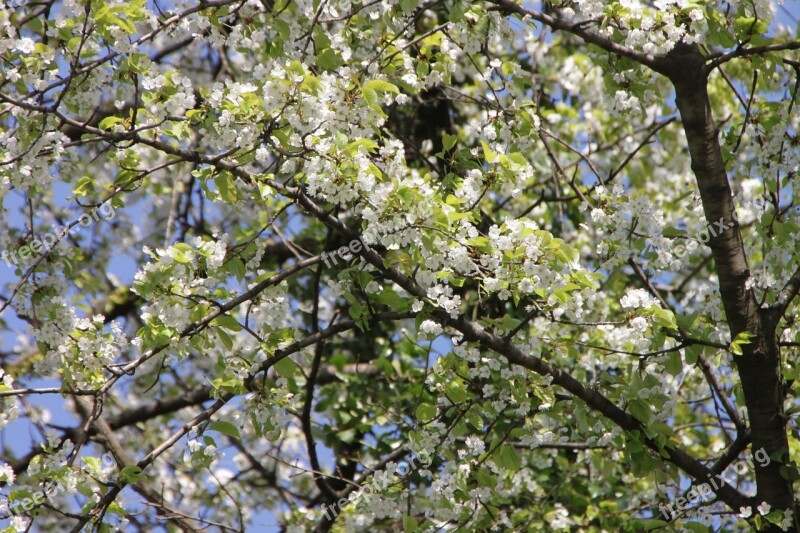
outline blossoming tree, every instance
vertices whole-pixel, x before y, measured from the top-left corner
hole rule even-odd
[[[0,6],[0,201],[3,205],[0,399],[2,514],[9,531],[154,530],[264,531],[269,524],[289,530],[521,530],[540,531],[799,530],[794,498],[800,448],[797,434],[800,261],[798,254],[800,42],[787,9],[764,0],[549,1],[377,0],[20,0]]]

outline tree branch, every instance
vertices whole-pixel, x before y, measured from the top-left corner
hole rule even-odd
[[[742,332],[754,334],[753,342],[743,346],[743,355],[734,357],[742,385],[751,425],[753,449],[764,449],[773,459],[766,467],[756,468],[757,499],[779,509],[793,509],[793,485],[780,473],[788,457],[788,441],[783,410],[783,388],[781,376],[780,354],[776,336],[777,321],[773,309],[760,309],[753,290],[747,286],[750,275],[742,237],[734,213],[734,203],[708,95],[706,61],[696,46],[680,44],[659,65],[660,71],[668,77],[675,88],[677,105],[688,142],[692,165],[701,197],[706,220],[711,224],[722,222],[723,230],[710,232],[708,244],[713,256],[726,318],[732,339]]]
[[[489,0],[498,5],[497,9],[505,13],[512,13],[535,20],[544,24],[554,30],[561,30],[581,38],[584,42],[593,44],[613,54],[632,59],[648,67],[654,67],[658,57],[640,52],[614,42],[612,40],[585,29],[586,22],[571,23],[544,13],[531,10],[523,7],[510,0]]]
[[[765,53],[800,49],[800,41],[793,41],[786,43],[779,43],[765,46],[745,48],[741,46],[735,50],[725,53],[721,52],[710,54],[704,58],[711,61],[704,67],[705,75],[709,73],[715,68],[735,58],[752,56]]]
[[[705,482],[711,474],[711,470],[670,442],[666,442],[663,446],[646,436],[648,432],[641,422],[620,408],[594,389],[590,389],[567,373],[545,362],[540,358],[525,353],[505,340],[493,335],[474,323],[461,317],[453,318],[443,310],[437,309],[431,313],[431,317],[444,326],[449,326],[462,333],[466,340],[476,342],[506,357],[509,362],[531,370],[540,375],[552,377],[552,382],[568,391],[627,431],[640,434],[644,444],[655,453],[661,455],[698,481]],[[395,269],[385,265],[384,258],[373,249],[365,247],[361,252],[362,257],[409,293],[420,298],[426,298],[426,292],[414,281]],[[341,221],[327,213],[299,191],[293,194],[299,205],[326,225],[337,230],[352,240],[360,237],[357,233],[347,228]],[[716,491],[718,497],[733,509],[737,510],[741,507],[754,504],[752,499],[746,497],[733,487],[726,483]]]

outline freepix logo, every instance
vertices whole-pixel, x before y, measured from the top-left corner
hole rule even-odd
[[[667,504],[661,503],[659,509],[666,520],[673,520],[683,512],[695,504],[699,501],[705,503],[714,499],[715,492],[726,483],[730,483],[730,481],[725,479],[721,472],[712,477],[710,474],[707,482],[692,486],[686,495],[677,498]],[[746,458],[738,461],[733,465],[736,471],[737,475],[741,476],[749,470],[752,471],[755,467],[753,462],[750,458]],[[763,447],[753,452],[753,457],[758,464],[758,467],[763,468],[769,465],[771,460],[765,449]]]
[[[3,251],[0,257],[5,262],[7,266],[12,267],[18,264],[20,259],[26,259],[34,254],[41,254],[43,250],[49,253],[54,246],[68,235],[74,235],[82,229],[101,219],[108,221],[115,217],[115,208],[109,203],[105,203],[100,206],[87,213],[83,213],[76,222],[68,226],[52,225],[53,231],[33,239],[30,243],[13,251]]]

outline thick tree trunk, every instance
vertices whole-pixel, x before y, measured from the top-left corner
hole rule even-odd
[[[768,502],[773,509],[793,509],[793,485],[780,472],[787,457],[788,443],[783,410],[783,388],[780,365],[780,353],[776,335],[777,319],[773,311],[759,306],[752,289],[748,289],[746,283],[750,275],[739,227],[734,217],[734,205],[707,90],[707,74],[704,68],[705,61],[695,46],[680,45],[658,64],[658,70],[670,78],[675,88],[676,102],[688,142],[692,163],[711,237],[708,243],[714,259],[722,301],[732,337],[745,331],[755,335],[751,344],[743,345],[743,355],[734,357],[742,385],[752,432],[752,450],[764,449],[774,459],[764,468],[754,461],[757,486],[757,502]]]

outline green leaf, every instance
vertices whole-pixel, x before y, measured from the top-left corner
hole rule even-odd
[[[320,68],[327,71],[334,70],[341,66],[344,62],[339,53],[330,48],[326,48],[316,56],[317,64]]]
[[[75,188],[71,191],[77,196],[83,196],[85,197],[94,195],[95,191],[93,178],[87,175],[83,175],[78,181]]]
[[[727,48],[732,47],[736,44],[736,40],[732,34],[728,30],[721,29],[717,35],[718,40],[720,45]]]
[[[664,365],[667,371],[673,376],[677,376],[682,370],[683,363],[679,351],[673,351],[668,354],[667,359]]]
[[[230,423],[222,420],[217,420],[219,421],[214,421],[209,425],[210,429],[214,430],[229,436],[239,439],[240,437],[239,431],[237,427]]]
[[[363,91],[370,90],[375,91],[386,92],[399,93],[398,87],[392,83],[384,80],[371,80],[363,85]]]
[[[707,533],[711,530],[706,526],[697,522],[685,521],[683,523],[683,527],[695,533]]]
[[[424,423],[428,422],[432,420],[436,417],[437,411],[436,406],[426,403],[422,403],[417,407],[416,412],[416,418],[420,421]]]
[[[186,243],[177,243],[172,247],[175,252],[174,256],[174,260],[179,263],[183,264],[187,264],[191,262],[191,259],[194,254],[194,249]]]
[[[215,332],[218,337],[225,347],[226,349],[231,350],[233,347],[233,340],[230,335],[228,335],[225,331],[221,329],[217,329]]]
[[[503,75],[507,77],[511,75],[516,69],[516,65],[514,63],[508,62],[503,62],[501,66],[501,71]]]
[[[130,465],[123,467],[120,473],[123,480],[128,484],[132,484],[137,482],[142,479],[141,472],[142,472],[142,468],[136,465]]]
[[[483,151],[484,155],[484,159],[485,159],[487,163],[491,163],[495,161],[497,155],[486,142],[480,141]]]
[[[428,62],[424,61],[420,61],[416,67],[416,75],[420,80],[424,80],[430,72],[430,66]]]
[[[734,30],[738,36],[745,37],[748,35],[760,34],[766,32],[768,28],[767,21],[760,19],[756,20],[756,17],[738,17],[734,22]]]
[[[289,24],[285,21],[281,19],[276,17],[272,22],[275,28],[278,32],[281,37],[285,40],[289,40],[291,33]]]
[[[242,327],[240,323],[232,316],[223,314],[218,316],[214,319],[214,323],[218,324],[226,329],[236,332],[241,331]]]
[[[648,520],[642,523],[643,531],[665,530],[663,529],[670,523],[663,520]]]
[[[102,466],[102,462],[100,458],[96,457],[87,456],[82,458],[83,462],[87,465],[92,472],[98,472]]]
[[[738,334],[730,344],[729,349],[733,354],[738,355],[743,355],[741,346],[744,345],[751,344],[752,340],[755,336],[754,334],[744,331]]]
[[[642,400],[634,399],[629,402],[628,407],[629,412],[638,420],[645,423],[649,421],[651,415],[651,411],[649,405]]]
[[[483,430],[484,424],[483,419],[481,415],[481,408],[477,405],[473,405],[467,412],[465,416],[467,420],[475,429],[479,430]]]
[[[214,177],[214,182],[221,198],[228,203],[236,203],[238,200],[238,191],[233,182],[233,176],[227,172],[221,172]]]
[[[661,327],[675,331],[678,329],[675,316],[671,310],[665,309],[658,307],[653,307],[649,309],[652,312],[654,324]]]
[[[687,365],[692,365],[696,364],[699,357],[703,351],[703,347],[697,344],[693,344],[686,347],[685,352],[685,360]]]
[[[687,315],[679,315],[675,316],[676,322],[680,329],[685,330],[690,330],[699,315],[699,310]]]
[[[454,403],[460,403],[466,400],[470,396],[465,389],[463,384],[460,379],[455,379],[448,382],[446,386],[446,394],[449,399]]]
[[[672,238],[680,236],[685,236],[687,231],[672,227],[666,227],[662,232],[662,236]]]
[[[363,96],[368,105],[373,106],[378,105],[378,97],[376,91],[368,89],[364,89],[363,92]]]
[[[98,125],[99,128],[107,131],[112,129],[115,125],[126,122],[123,118],[114,116],[110,116],[103,119]]]
[[[515,171],[519,171],[523,170],[528,167],[528,162],[524,156],[524,155],[518,152],[513,152],[507,155],[508,164],[507,165],[510,170]]]
[[[241,379],[233,377],[227,379],[217,378],[211,381],[212,388],[234,394],[241,394],[245,390]]]
[[[246,274],[246,267],[244,263],[241,259],[237,257],[232,257],[228,262],[226,266],[226,270],[234,274],[239,281],[243,280]]]
[[[513,472],[519,470],[522,465],[520,458],[516,450],[511,445],[503,444],[496,449],[493,455],[493,459],[501,466],[506,469]]]
[[[373,153],[378,147],[378,144],[374,141],[370,139],[364,138],[352,142],[347,145],[344,149],[344,153],[350,157],[354,157],[358,152],[361,147],[366,148],[367,152]]]
[[[410,305],[410,301],[406,298],[401,297],[393,290],[389,288],[385,288],[382,292],[375,295],[375,300],[379,303],[390,307],[396,310],[407,309]]]
[[[298,365],[289,357],[285,357],[273,365],[276,371],[280,376],[287,378],[291,378],[295,374],[298,369]]]
[[[113,501],[108,507],[108,511],[118,516],[124,517],[127,514],[123,506],[117,501]],[[108,528],[104,531],[110,531],[110,527],[106,524],[102,524]],[[103,529],[101,527],[101,533],[103,533]]]

